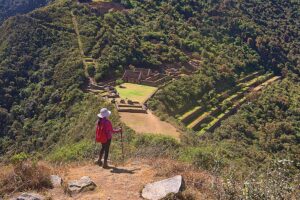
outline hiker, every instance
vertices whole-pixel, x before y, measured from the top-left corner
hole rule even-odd
[[[113,129],[112,124],[108,118],[111,114],[111,110],[110,112],[107,108],[102,108],[99,114],[97,114],[98,118],[96,132],[96,142],[98,142],[102,144],[102,147],[100,151],[98,161],[96,162],[99,166],[103,166],[103,168],[109,168],[108,164],[107,163],[109,153],[110,143],[111,145],[112,134],[121,132],[121,128],[115,129]],[[104,154],[104,161],[102,164],[102,160]]]

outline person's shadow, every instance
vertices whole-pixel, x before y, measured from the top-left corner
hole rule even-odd
[[[111,172],[112,173],[122,174],[121,173],[133,174],[136,173],[134,172],[142,169],[138,168],[132,169],[130,170],[121,168],[113,167],[109,167],[112,169]]]

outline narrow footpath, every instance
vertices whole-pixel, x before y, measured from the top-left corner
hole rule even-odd
[[[110,169],[103,169],[103,168],[93,164],[88,164],[77,166],[70,166],[63,172],[62,176],[65,181],[75,180],[80,178],[83,176],[88,176],[94,181],[97,186],[95,190],[86,192],[80,193],[72,197],[68,196],[64,192],[61,188],[55,188],[48,191],[48,195],[53,199],[58,200],[102,200],[138,200],[142,199],[140,196],[140,192],[145,184],[155,181],[158,178],[155,178],[155,170],[147,164],[140,162],[136,161],[130,163],[123,166],[117,166]]]

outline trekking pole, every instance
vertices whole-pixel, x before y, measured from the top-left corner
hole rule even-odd
[[[123,138],[123,130],[121,126],[121,143],[122,153],[122,157],[123,163],[124,165],[124,159],[125,161],[124,155],[124,151]]]

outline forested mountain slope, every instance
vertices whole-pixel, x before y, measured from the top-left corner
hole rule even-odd
[[[46,5],[50,0],[0,0],[0,24],[7,18],[11,16],[13,16],[17,14],[21,14],[29,12],[39,7]]]
[[[78,22],[86,56],[92,56],[96,61],[96,81],[104,80],[112,76],[120,77],[123,70],[131,64],[143,67],[150,67],[158,70],[165,65],[185,65],[191,58],[201,60],[201,67],[194,75],[173,82],[161,90],[149,103],[150,107],[163,114],[175,115],[195,104],[211,100],[217,93],[235,85],[239,75],[260,69],[271,70],[278,74],[299,73],[299,51],[297,47],[299,43],[299,16],[298,11],[300,4],[296,1],[273,2],[249,1],[245,2],[225,1],[204,2],[200,1],[123,1],[118,11],[103,13],[87,4],[78,4],[72,1],[60,1],[26,15],[15,17],[3,23],[1,27],[0,46],[1,68],[1,119],[2,123],[1,130],[2,152],[6,151],[8,147],[14,148],[11,142],[16,140],[15,145],[29,145],[31,150],[36,149],[31,143],[41,146],[46,142],[50,146],[52,140],[57,141],[64,127],[63,122],[69,118],[68,113],[75,103],[81,103],[86,95],[80,91],[86,80],[84,73],[70,11],[73,10]],[[26,141],[27,137],[35,138],[30,142]]]
[[[227,77],[237,74],[245,68],[252,69],[262,66],[266,69],[270,69],[279,74],[283,71],[283,75],[289,70],[299,75],[300,64],[299,57],[299,31],[299,2],[295,1],[252,1],[245,2],[227,1],[214,2],[207,7],[200,6],[205,12],[199,12],[193,11],[193,6],[201,4],[195,3],[183,7],[187,10],[181,11],[189,20],[190,24],[194,25],[199,35],[203,35],[211,40],[216,40],[217,44],[212,44],[208,41],[203,42],[210,45],[205,48],[205,45],[201,44],[204,40],[197,40],[193,38],[193,45],[194,49],[189,50],[201,53],[200,59],[204,62],[203,68],[209,65],[209,69],[206,69],[201,73],[202,79],[198,74],[193,77],[176,81],[163,89],[155,98],[161,103],[152,102],[152,106],[160,106],[158,110],[162,110],[174,116],[175,111],[184,110],[195,104],[200,97],[205,100],[212,98],[206,96],[211,88],[218,90],[218,85],[222,86],[228,81]],[[216,69],[207,77],[213,77],[219,74],[226,74],[225,79],[215,78],[213,82],[202,76]],[[230,52],[222,50],[230,47],[229,44],[237,46],[243,49],[229,49]],[[203,90],[202,80],[211,84]],[[226,43],[225,47],[221,48],[220,45]],[[227,70],[234,68],[233,72]],[[188,89],[193,87],[193,90]]]
[[[201,143],[205,146],[209,146],[213,144],[217,145],[218,151],[224,151],[222,158],[218,158],[225,162],[229,161],[233,163],[234,159],[240,165],[256,165],[256,167],[272,162],[274,159],[283,160],[289,160],[295,168],[299,162],[299,129],[300,125],[299,112],[299,102],[300,98],[299,93],[299,78],[296,82],[286,79],[281,82],[276,83],[268,88],[259,95],[252,96],[252,101],[245,104],[241,108],[236,114],[225,120],[219,128],[217,128],[213,134],[207,134],[205,140]],[[207,141],[210,141],[209,145],[207,145]]]
[[[60,140],[60,134],[66,135],[68,130],[72,128],[72,121],[78,120],[72,116],[78,117],[84,106],[75,106],[78,104],[82,104],[86,98],[80,88],[85,82],[83,67],[79,52],[75,33],[62,30],[58,27],[72,27],[71,15],[67,6],[63,4],[56,5],[49,7],[43,11],[54,23],[44,20],[36,20],[29,15],[14,17],[3,23],[0,29],[1,34],[0,39],[0,56],[1,60],[0,69],[0,82],[1,127],[0,131],[1,137],[1,153],[9,151],[33,151],[41,147],[45,147],[53,145]]]
[[[171,156],[191,163],[195,166],[220,174],[225,179],[232,175],[235,180],[246,180],[254,174],[258,179],[269,174],[270,166],[275,163],[288,163],[284,176],[284,181],[272,179],[261,179],[271,182],[253,188],[262,188],[266,190],[258,192],[262,200],[270,184],[285,183],[295,186],[299,181],[299,117],[300,31],[299,1],[293,0],[283,1],[259,0],[237,1],[231,0],[221,1],[169,0],[151,1],[135,0],[115,1],[111,9],[103,9],[102,3],[80,3],[68,0],[59,0],[49,5],[26,14],[10,17],[1,24],[1,20],[20,11],[11,9],[10,3],[1,4],[0,30],[0,156],[9,156],[20,152],[49,154],[47,158],[57,161],[79,160],[92,157],[94,148],[91,139],[94,133],[95,115],[100,107],[105,105],[115,111],[111,104],[104,103],[103,98],[83,92],[88,83],[85,73],[72,18],[72,13],[77,21],[85,56],[90,57],[95,61],[94,77],[97,82],[113,78],[120,78],[123,71],[132,65],[160,71],[167,65],[186,66],[190,60],[197,60],[200,68],[191,75],[173,81],[164,87],[148,102],[148,106],[163,118],[175,121],[186,111],[198,105],[214,104],[219,94],[236,86],[239,80],[251,73],[269,71],[284,78],[270,87],[253,97],[234,115],[223,122],[220,128],[200,138],[188,129],[180,144],[168,138],[161,137],[132,135],[130,130],[126,130],[125,139],[127,146],[128,155],[141,154]],[[228,189],[228,194],[236,198],[245,192],[244,188],[239,188],[239,192]],[[290,187],[278,189],[279,193],[286,191],[291,194]],[[112,120],[117,123],[119,117],[115,112]],[[22,1],[26,3],[33,2],[34,8],[37,1]],[[121,156],[117,148],[113,148],[117,155]],[[271,190],[278,187],[272,184]]]

